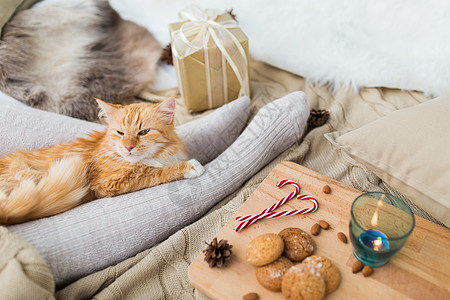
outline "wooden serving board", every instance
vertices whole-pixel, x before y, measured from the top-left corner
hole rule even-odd
[[[371,277],[363,277],[362,273],[354,274],[350,270],[354,260],[351,242],[345,244],[338,240],[337,233],[341,231],[348,236],[351,203],[361,192],[294,163],[290,162],[283,162],[276,167],[253,193],[235,215],[217,235],[217,239],[227,239],[233,246],[232,258],[223,269],[209,268],[202,252],[191,264],[189,270],[189,278],[192,285],[208,296],[214,299],[242,299],[242,296],[250,292],[258,293],[261,299],[283,299],[282,294],[270,291],[260,286],[255,277],[255,268],[246,261],[245,251],[248,244],[253,238],[265,233],[277,233],[287,227],[298,227],[308,232],[313,224],[322,219],[330,223],[331,228],[313,237],[316,244],[316,250],[314,254],[323,255],[331,259],[337,266],[341,274],[341,284],[335,292],[326,297],[330,299],[450,299],[450,230],[417,216],[415,229],[401,251],[384,266],[376,269]],[[238,223],[234,218],[239,215],[244,215],[257,213],[273,204],[293,190],[293,186],[286,186],[280,189],[276,187],[277,182],[284,179],[290,179],[300,184],[301,189],[300,193],[311,195],[319,201],[319,208],[315,213],[261,220],[237,233],[233,229]],[[277,210],[301,209],[311,206],[311,202],[294,199],[289,201]],[[324,194],[321,189],[326,183],[332,190],[330,194]]]

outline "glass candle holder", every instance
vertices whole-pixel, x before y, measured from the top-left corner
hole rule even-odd
[[[413,214],[409,207],[401,200],[391,195],[383,193],[372,192],[363,194],[356,198],[353,203],[351,208],[350,231],[350,237],[353,247],[353,252],[356,258],[366,265],[378,267],[383,265],[401,249],[411,233],[415,225],[415,219]]]

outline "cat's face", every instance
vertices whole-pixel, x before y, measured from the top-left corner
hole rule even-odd
[[[173,115],[175,107],[175,98],[170,98],[158,105],[146,104],[132,104],[127,106],[113,105],[103,102],[99,102],[104,114],[107,116],[108,123],[107,138],[112,149],[116,153],[125,160],[132,163],[136,163],[146,159],[150,159],[155,157],[166,147],[170,146],[171,142],[170,136],[174,134],[173,119]]]

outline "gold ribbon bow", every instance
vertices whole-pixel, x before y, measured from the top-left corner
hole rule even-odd
[[[234,72],[240,84],[239,97],[245,96],[249,96],[248,67],[248,61],[244,50],[237,38],[227,29],[239,27],[234,20],[230,20],[215,22],[219,14],[219,10],[209,9],[204,10],[194,4],[178,13],[180,17],[189,20],[182,25],[180,29],[172,32],[172,50],[175,57],[181,59],[203,49],[205,54],[205,67],[207,83],[209,107],[212,107],[213,86],[218,86],[211,83],[211,78],[208,54],[208,43],[211,38],[222,54],[222,68],[226,73],[226,60]],[[223,87],[225,94],[227,89],[226,76],[223,76]],[[175,67],[178,67],[175,61],[174,59]]]

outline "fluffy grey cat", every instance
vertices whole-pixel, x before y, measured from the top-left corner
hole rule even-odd
[[[18,13],[5,27],[0,45],[0,90],[33,107],[87,120],[96,120],[98,109],[93,97],[100,98],[112,103],[120,103],[124,100],[138,94],[154,77],[156,66],[162,50],[159,44],[146,29],[123,19],[112,9],[106,0],[78,0],[72,1],[45,2],[38,6]]]

